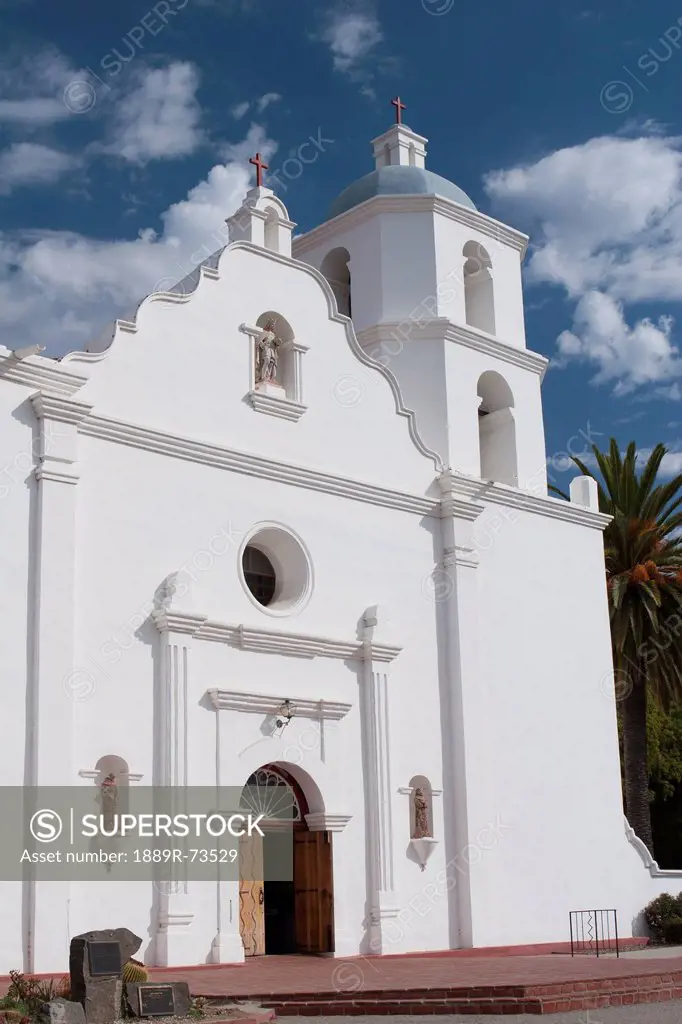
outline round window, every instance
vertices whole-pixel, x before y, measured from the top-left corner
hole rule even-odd
[[[275,593],[276,579],[275,569],[266,555],[253,545],[247,545],[243,553],[242,562],[244,577],[248,589],[258,603],[267,607],[272,601]]]
[[[302,543],[291,531],[274,524],[261,524],[250,533],[242,547],[239,564],[242,582],[248,595],[262,610],[274,615],[287,615],[301,609],[308,600],[312,587],[312,568],[309,556]]]

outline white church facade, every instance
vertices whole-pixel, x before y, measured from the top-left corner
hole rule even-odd
[[[171,292],[151,294],[99,344],[60,359],[0,348],[3,668],[0,784],[7,786],[100,786],[112,774],[117,786],[242,786],[255,777],[291,794],[301,855],[288,896],[236,882],[194,883],[161,895],[145,883],[0,881],[0,970],[66,971],[70,936],[98,928],[128,927],[144,938],[141,953],[149,964],[238,963],[252,955],[292,951],[351,956],[566,941],[570,910],[616,908],[622,935],[632,934],[643,906],[682,874],[660,871],[624,824],[602,542],[604,525],[590,480],[575,480],[569,503],[548,496],[541,388],[547,360],[526,349],[521,270],[527,237],[477,211],[464,192],[425,168],[425,140],[400,123],[374,142],[376,169],[340,195],[325,223],[297,239],[283,202],[259,184],[229,222],[231,243]]]

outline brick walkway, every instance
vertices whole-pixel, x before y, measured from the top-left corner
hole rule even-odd
[[[453,957],[348,958],[341,959],[292,956],[252,958],[243,965],[152,971],[154,977],[160,980],[188,980],[193,995],[252,1000],[274,1008],[279,1014],[472,1013],[546,1013],[682,999],[682,956],[664,959],[619,959],[547,955],[543,956]]]

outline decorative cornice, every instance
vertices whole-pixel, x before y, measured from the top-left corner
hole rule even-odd
[[[82,769],[78,771],[79,777],[90,780],[94,780],[100,777],[102,773],[100,770],[94,769]],[[140,782],[144,776],[138,773],[131,773],[122,773],[129,782]]]
[[[651,877],[660,878],[682,878],[682,869],[661,869],[642,840],[636,834],[630,825],[626,816],[624,820],[625,833],[628,841],[635,849],[639,855],[644,865],[648,870]]]
[[[537,495],[525,490],[504,485],[449,471],[445,476],[449,480],[452,491],[483,504],[490,503],[512,507],[550,518],[562,520],[603,531],[611,520],[610,516],[588,510],[584,507],[552,497]],[[450,499],[443,498],[444,511]],[[452,503],[457,503],[453,494]]]
[[[416,787],[399,787],[398,792],[403,795],[411,795],[414,791]],[[436,797],[442,795],[443,791],[442,789],[433,789],[433,787],[430,791],[432,796]]]
[[[436,479],[441,491],[440,510],[441,518],[453,518],[473,522],[483,513],[483,506],[458,497],[455,493],[455,480],[460,478],[450,470],[446,470]]]
[[[263,715],[275,715],[283,705],[285,698],[251,692],[231,691],[214,689],[207,692],[215,710],[232,710]],[[352,705],[336,701],[300,699],[288,698],[293,717],[320,720],[340,721],[351,710]]]
[[[480,560],[478,555],[474,548],[459,546],[445,548],[442,561],[442,568],[447,569],[456,565],[473,568],[477,568],[480,564]]]
[[[51,420],[78,425],[92,413],[93,405],[67,397],[47,393],[40,391],[31,396],[31,402],[38,418]]]
[[[543,378],[549,362],[545,357],[468,326],[454,323],[446,317],[435,317],[431,319],[414,321],[414,335],[420,339],[437,337],[450,342],[461,345],[496,359],[532,372]],[[409,333],[410,329],[404,321],[387,321],[368,328],[358,333],[358,339],[363,347],[376,346],[384,342],[409,343],[412,339]]]
[[[178,633],[193,636],[197,636],[205,623],[207,618],[201,615],[185,612],[174,611],[163,608],[156,608],[152,613],[152,619],[160,632]]]
[[[310,831],[319,831],[342,832],[352,817],[352,815],[336,814],[325,812],[316,812],[305,815],[306,822]]]
[[[363,659],[367,656],[365,646],[361,641],[345,641],[316,636],[275,631],[259,628],[218,623],[206,620],[195,634],[198,639],[228,644],[241,650],[280,654],[308,658],[322,657],[344,660]],[[402,648],[385,644],[372,644],[372,659],[379,662],[390,662],[401,652]]]
[[[446,340],[465,346],[500,360],[537,374],[542,381],[550,361],[544,356],[525,349],[518,348],[502,340],[470,327],[456,324],[446,320],[447,325],[445,335]]]
[[[56,360],[36,355],[23,359],[19,359],[11,353],[7,354],[0,353],[0,378],[22,385],[66,396],[74,395],[89,379],[82,375],[64,370]]]
[[[317,491],[346,497],[370,504],[402,510],[422,516],[439,516],[438,504],[431,499],[374,485],[300,466],[265,458],[259,455],[223,447],[106,417],[92,415],[80,424],[79,431],[84,434],[141,449],[272,481],[276,481]]]
[[[251,404],[255,411],[267,414],[290,421],[298,421],[303,414],[307,410],[307,406],[288,399],[264,394],[256,390],[251,390],[248,395]]]
[[[339,232],[350,229],[376,215],[388,213],[435,213],[469,227],[519,252],[521,260],[525,254],[529,239],[526,235],[486,215],[438,195],[403,195],[389,196],[385,195],[373,197],[332,219],[294,240],[293,249],[296,259],[316,247],[338,236]]]
[[[78,484],[80,477],[78,471],[69,464],[51,461],[47,463],[42,463],[38,465],[34,472],[35,479],[39,481],[47,481],[64,484],[74,485]]]

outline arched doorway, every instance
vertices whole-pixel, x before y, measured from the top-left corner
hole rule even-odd
[[[254,834],[240,838],[240,932],[246,956],[299,953],[318,954],[334,952],[332,851],[331,834],[325,831],[311,831],[306,822],[308,805],[304,792],[295,778],[281,765],[268,763],[249,776],[242,792],[240,808],[265,817],[259,824],[265,835]],[[282,867],[286,863],[290,868],[283,878]]]

